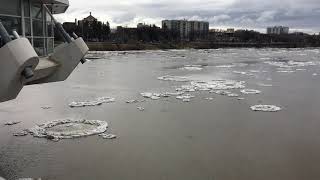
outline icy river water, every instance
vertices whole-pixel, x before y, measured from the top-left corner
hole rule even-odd
[[[80,65],[67,81],[63,82],[25,87],[16,100],[0,104],[0,175],[6,179],[29,178],[41,178],[45,180],[112,180],[197,180],[320,180],[320,49],[219,49],[217,50],[186,50],[119,52],[91,52],[88,56],[95,60],[84,65]],[[72,139],[62,139],[57,142],[44,138],[35,138],[31,136],[16,137],[12,134],[54,120],[67,118],[95,120],[105,121],[109,124],[107,132],[117,135],[116,139],[104,139],[98,135]],[[60,125],[51,129],[61,132],[70,127]],[[79,128],[93,128],[91,124],[81,124]],[[12,121],[21,123],[9,126],[4,124]],[[80,102],[94,100],[93,104]]]

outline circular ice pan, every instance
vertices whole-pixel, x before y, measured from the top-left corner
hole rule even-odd
[[[83,137],[100,134],[106,132],[108,127],[108,123],[104,121],[98,120],[75,119],[64,119],[62,120],[56,120],[45,123],[41,125],[36,126],[30,129],[29,130],[30,135],[31,134],[35,137],[41,138],[45,138],[56,141],[62,139],[70,139]]]

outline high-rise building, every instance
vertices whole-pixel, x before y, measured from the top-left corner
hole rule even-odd
[[[162,28],[177,32],[179,33],[181,41],[182,40],[199,39],[203,39],[207,37],[208,36],[209,28],[209,22],[197,21],[177,20],[163,20],[162,23]]]
[[[277,35],[284,34],[289,34],[289,27],[279,26],[276,26],[272,27],[268,27],[267,30],[267,34],[279,34]]]

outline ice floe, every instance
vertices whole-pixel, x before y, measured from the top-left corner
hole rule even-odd
[[[136,100],[129,100],[125,102],[128,104],[138,103],[140,101]]]
[[[297,71],[306,71],[308,69],[299,68],[297,69],[295,70]]]
[[[110,103],[115,102],[115,98],[107,97],[100,97],[95,100],[91,101],[86,101],[72,102],[68,105],[73,108],[76,107],[94,106],[96,106],[106,103]]]
[[[233,68],[237,66],[233,64],[229,65],[222,65],[214,66],[217,68]]]
[[[218,65],[214,67],[219,68],[228,68],[243,67],[248,66],[248,64],[244,63],[232,63],[232,64]]]
[[[144,111],[146,109],[142,107],[138,107],[136,108],[140,111]]]
[[[227,95],[232,94],[232,92],[224,90],[213,90],[209,92],[211,93],[215,93],[219,95]]]
[[[199,71],[203,70],[203,69],[201,65],[186,65],[183,67],[179,69],[185,70],[194,71]]]
[[[169,81],[186,82],[190,81],[191,80],[187,77],[177,76],[165,75],[167,76],[158,77],[158,80]]]
[[[24,130],[19,132],[13,133],[13,136],[27,136],[28,135],[28,131],[26,130]]]
[[[113,139],[117,138],[117,136],[113,134],[103,133],[98,135],[104,139]]]
[[[313,66],[317,65],[317,63],[310,61],[303,62],[301,61],[265,61],[267,62],[263,62],[270,65],[275,66],[282,68],[291,68],[300,67]]]
[[[157,100],[161,98],[162,94],[160,93],[153,93],[149,92],[145,92],[140,94],[145,98],[149,98],[153,100]]]
[[[318,74],[317,73],[313,73],[313,76],[317,76]]]
[[[10,126],[15,125],[21,123],[21,121],[9,121],[11,122],[6,122],[4,125]]]
[[[247,75],[247,72],[235,71],[232,72],[236,74]]]
[[[237,74],[250,76],[254,76],[254,74],[246,72],[238,71],[233,71],[233,73]]]
[[[255,106],[251,106],[251,108],[253,111],[257,111],[272,112],[276,112],[281,110],[281,108],[277,106],[273,105],[253,105]]]
[[[271,84],[258,83],[257,85],[264,87],[273,87],[273,85]]]
[[[214,80],[210,81],[195,81],[191,82],[191,87],[197,90],[205,89],[208,90],[225,90],[236,89],[240,89],[245,88],[245,82],[243,81],[225,80]]]
[[[239,94],[233,93],[231,93],[226,96],[230,97],[239,97]]]
[[[256,70],[251,70],[248,72],[255,73],[260,73],[260,71]]]
[[[240,91],[241,93],[246,94],[260,94],[261,92],[261,91],[253,89],[244,89]]]
[[[190,94],[184,94],[186,95],[177,96],[176,99],[182,100],[184,102],[190,102],[190,99],[196,97]]]
[[[28,129],[28,132],[35,137],[42,138],[46,138],[54,141],[58,141],[61,139],[69,139],[82,137],[100,134],[106,132],[108,127],[108,123],[104,121],[97,120],[75,119],[64,119],[62,120],[56,120],[45,123],[41,125],[38,125],[30,129]]]
[[[205,100],[212,101],[215,99],[211,97],[207,97],[206,99],[205,97]]]

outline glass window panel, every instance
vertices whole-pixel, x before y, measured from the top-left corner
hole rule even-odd
[[[27,36],[31,36],[31,23],[29,18],[25,18],[25,35]]]
[[[8,33],[12,35],[12,31],[15,30],[21,35],[22,33],[21,27],[22,28],[21,22],[21,18],[13,17],[4,16],[0,16],[0,19],[2,23],[8,32]]]
[[[46,53],[50,54],[53,53],[54,49],[54,38],[48,38],[47,41],[48,46],[47,44],[47,50],[48,52]]]
[[[49,37],[54,37],[54,24],[50,22],[48,22],[47,25],[48,34],[46,35]]]
[[[33,23],[33,36],[38,36],[42,37],[44,36],[43,31],[43,21],[37,20],[33,20],[32,25]]]
[[[4,44],[0,35],[0,49]]]
[[[42,6],[39,4],[32,4],[31,7],[32,18],[35,19],[43,20],[42,19]]]
[[[29,0],[24,0],[24,16],[26,17],[30,17],[30,5],[29,7],[30,3],[29,5]]]
[[[17,15],[21,16],[21,9],[20,0],[0,0],[0,5],[1,3],[0,10],[0,14]]]
[[[46,51],[45,52],[44,40],[46,39],[42,38],[35,38],[33,39],[34,47],[34,48],[36,52],[38,55],[39,56],[44,56]]]
[[[52,20],[52,19],[48,12],[46,12],[46,20],[47,22],[51,22]],[[49,7],[48,7],[49,9],[51,8]]]

